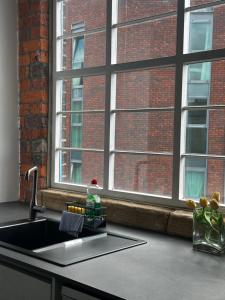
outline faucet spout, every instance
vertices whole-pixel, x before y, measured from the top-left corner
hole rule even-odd
[[[36,214],[39,210],[39,212],[43,212],[44,208],[45,207],[38,206],[37,203],[37,190],[38,172],[38,167],[36,166],[34,166],[26,172],[25,176],[25,180],[28,181],[33,173],[33,179],[32,192],[32,196],[30,202],[29,215],[29,219],[31,220],[35,220],[36,216]]]

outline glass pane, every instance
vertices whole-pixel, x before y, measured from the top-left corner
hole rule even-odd
[[[188,80],[189,82],[198,81],[205,82],[209,82],[211,78],[211,62],[203,62],[205,63],[190,64],[188,67]]]
[[[71,182],[78,184],[81,184],[82,182],[82,164],[80,163],[75,162],[71,162]]]
[[[78,0],[64,0],[57,4],[58,27],[60,27],[58,35],[68,35],[85,30],[90,30],[105,26],[106,22],[106,0],[94,0],[90,1]]]
[[[223,160],[210,159],[200,158],[182,158],[185,159],[184,182],[184,198],[193,198],[198,199],[202,196],[210,197],[215,190],[221,193],[221,203],[224,203],[224,189],[225,161]]]
[[[117,44],[117,62],[120,63],[136,61],[153,58],[163,57],[175,55],[176,51],[176,16],[168,17],[157,20],[153,20],[145,23],[136,24],[131,26],[118,27]]]
[[[120,112],[116,113],[116,129],[115,148],[118,150],[126,150],[145,151],[168,152],[173,152],[173,119],[174,113],[170,111],[157,112],[153,111],[151,112],[137,112],[133,113]]]
[[[84,58],[84,38],[83,36],[81,37],[73,38],[72,41],[72,69],[79,69],[83,68]]]
[[[186,76],[184,76],[184,80],[183,87],[186,91],[187,99],[187,105],[225,105],[225,96],[224,98],[225,91],[225,72],[224,74],[225,66],[225,60],[216,60],[216,61],[200,63],[196,64],[192,64],[185,66],[186,70]]]
[[[97,178],[99,186],[102,186],[103,182],[103,162],[104,160],[103,153],[99,153],[88,151],[73,151],[75,150],[69,151],[59,151],[60,156],[59,163],[59,182],[65,183],[86,185],[90,182],[92,178]]]
[[[145,193],[167,196],[171,196],[172,190],[172,157],[158,156],[130,155],[132,154],[120,154],[116,153],[115,156],[115,162],[114,185],[114,189],[119,190],[131,191]]]
[[[214,6],[189,12],[186,12],[185,24],[184,51],[186,53],[202,51],[224,48],[225,46],[225,34],[222,29],[225,25],[225,4]]]
[[[70,152],[71,158],[70,156],[71,160],[71,161],[75,162],[79,162],[82,161],[82,151],[80,151],[74,150]]]
[[[201,124],[203,125],[207,123],[206,116],[207,118],[207,112],[205,110],[201,110],[199,111],[189,111],[188,114],[188,124],[197,124],[197,125]]]
[[[64,113],[61,117],[62,121],[61,122],[61,137],[64,137],[64,139],[61,138],[61,146],[64,147],[90,148],[97,149],[104,149],[104,113]]]
[[[208,99],[209,97],[209,84],[207,83],[189,83],[188,86],[188,94],[189,102],[194,102],[196,98],[197,99],[201,99],[199,98]]]
[[[105,30],[94,33],[90,34],[86,33],[81,37],[77,37],[62,39],[57,39],[57,71],[76,69],[80,69],[84,67],[94,67],[98,66],[105,65],[105,55],[106,43]]]
[[[167,1],[163,0],[152,1],[140,0],[118,0],[118,21],[119,23],[142,18],[150,16],[154,16],[157,15],[174,11],[176,11],[177,7],[177,0],[171,0]]]
[[[204,51],[212,49],[212,31],[213,17],[212,13],[204,13],[200,10],[199,13],[200,14],[190,13],[190,32],[189,51],[191,52],[200,51]]]
[[[206,163],[205,159],[189,158],[187,158],[185,162],[185,183],[184,187],[185,187],[184,193],[184,197],[186,198],[190,198],[194,199],[199,200],[199,198],[205,194],[206,173]]]
[[[83,107],[83,102],[81,101],[72,101],[71,106],[71,110],[76,111],[82,111]]]
[[[105,76],[91,76],[85,77],[74,78],[71,80],[61,80],[56,83],[59,87],[59,103],[61,103],[61,110],[65,111],[78,110],[104,110],[105,106]]]
[[[82,126],[76,126],[72,125],[71,132],[71,147],[78,148],[82,147]]]
[[[175,67],[164,67],[166,68],[161,68],[135,71],[123,73],[119,73],[115,75],[117,84],[116,89],[116,108],[120,109],[125,108],[130,108],[128,109],[137,108],[162,107],[174,107],[175,91]]]
[[[187,127],[186,132],[186,152],[189,153],[200,153],[205,154],[207,150],[207,128],[189,127]]]
[[[187,120],[188,124],[186,126],[186,153],[197,153],[215,155],[225,155],[225,109],[218,109],[216,110],[207,110],[199,111],[194,111],[188,112]]]

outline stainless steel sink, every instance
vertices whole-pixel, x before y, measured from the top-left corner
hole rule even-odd
[[[99,231],[93,231],[84,229],[80,235],[76,238],[68,234],[59,231],[59,222],[51,219],[38,219],[34,221],[22,220],[16,222],[4,224],[0,224],[0,246],[31,256],[62,266],[64,266],[99,256],[136,246],[145,243],[144,241],[107,232]]]

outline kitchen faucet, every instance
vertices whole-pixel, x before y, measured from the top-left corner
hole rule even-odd
[[[38,212],[44,212],[45,208],[45,207],[37,205],[37,190],[38,172],[38,167],[36,166],[34,166],[26,172],[25,176],[25,180],[28,181],[32,173],[33,173],[33,181],[32,192],[32,196],[30,202],[29,215],[29,219],[31,220],[35,220],[37,211]]]

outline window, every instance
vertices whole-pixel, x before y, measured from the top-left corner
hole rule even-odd
[[[199,160],[195,158],[188,158],[190,159],[186,159],[185,170],[185,192],[184,194],[185,198],[190,198],[198,200],[200,199],[198,198],[205,194],[206,180],[206,161],[204,160]]]
[[[116,0],[95,0],[86,5],[86,1],[78,0],[59,0],[54,3],[56,13],[54,20],[56,29],[54,34],[55,46],[53,69],[53,133],[53,169],[51,182],[53,187],[72,189],[82,192],[93,177],[97,177],[103,195],[134,200],[149,201],[153,203],[176,206],[182,206],[182,200],[190,197],[196,199],[203,195],[207,196],[217,189],[224,198],[225,163],[225,53],[225,1],[175,0],[168,1]]]
[[[82,77],[80,78],[73,78],[72,81],[71,104],[71,111],[75,111],[77,113],[72,113],[71,116],[71,147],[76,148],[81,148],[82,146],[82,113],[78,113],[83,111],[83,81]],[[71,160],[71,177],[70,181],[73,183],[81,183],[82,181],[82,174],[81,176],[82,168],[82,156],[81,152],[77,151],[78,152],[72,152],[70,162]]]
[[[187,106],[199,106],[209,105],[210,93],[211,62],[203,62],[205,63],[190,64],[187,70],[188,74],[187,91]],[[203,9],[196,12],[191,12],[189,16],[190,20],[189,35],[189,52],[194,52],[208,50],[212,48],[212,36],[213,16],[211,8],[207,9]],[[187,109],[186,124],[186,153],[194,153],[207,154],[208,133],[207,126],[208,115],[207,110],[202,110],[188,111]],[[197,199],[206,193],[206,183],[205,176],[207,172],[206,168],[206,164],[199,169],[198,164],[202,162],[195,158],[186,159],[185,166],[185,171],[184,196],[187,198],[191,198]],[[193,161],[196,163],[192,163],[191,160]]]
[[[76,36],[78,37],[73,37],[72,46],[72,69],[78,69],[83,68],[84,58],[84,36]],[[74,34],[81,33],[85,30],[84,25],[83,23],[80,23],[76,24],[72,24],[71,33]]]
[[[200,10],[196,13],[191,13],[190,16],[190,43],[189,48],[190,46],[190,52],[201,51],[208,50],[212,48],[212,29],[213,23],[212,21],[213,15],[212,13],[208,13],[208,9],[202,9],[204,10]]]

